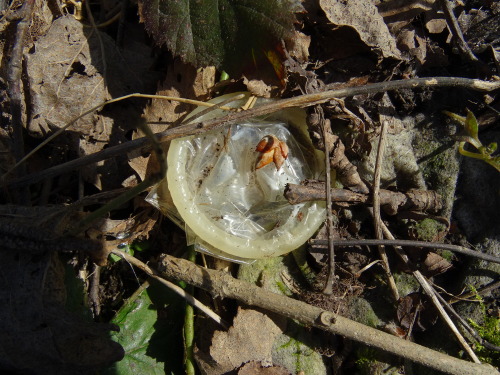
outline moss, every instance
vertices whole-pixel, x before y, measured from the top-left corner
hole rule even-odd
[[[483,314],[482,323],[478,323],[469,318],[470,324],[476,329],[478,333],[483,339],[496,346],[500,346],[500,319],[497,317],[488,315],[486,307],[481,297],[476,294],[476,299],[480,301],[480,307]],[[500,367],[500,352],[488,349],[481,344],[477,343],[474,349],[479,359],[483,362],[488,363],[496,367]],[[474,287],[470,288],[475,291]]]
[[[376,328],[380,325],[380,320],[374,311],[372,307],[369,302],[362,298],[353,298],[350,302],[348,307],[349,313],[349,317],[354,320],[365,325]]]
[[[440,223],[433,219],[427,218],[422,220],[415,225],[415,229],[417,233],[418,239],[424,241],[433,241],[438,235],[441,231],[445,230],[445,226],[441,223]]]
[[[358,359],[355,362],[360,372],[364,374],[369,372],[369,371],[371,367],[376,361],[376,353],[375,349],[367,347],[361,347],[357,352]]]
[[[455,256],[452,251],[446,250],[440,250],[439,253],[444,259],[450,262],[452,262],[455,257]]]
[[[398,274],[393,274],[396,285],[400,296],[405,296],[418,290],[419,290],[420,286],[418,282],[412,274],[404,273],[396,273]]]

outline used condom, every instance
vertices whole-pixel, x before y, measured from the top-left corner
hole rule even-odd
[[[197,249],[234,260],[263,258],[281,255],[298,248],[312,236],[324,220],[325,206],[323,202],[309,202],[291,206],[282,195],[287,183],[299,184],[304,179],[318,178],[322,171],[321,153],[314,149],[307,134],[304,110],[290,109],[263,118],[259,118],[236,124],[198,136],[194,136],[173,140],[170,145],[167,158],[168,167],[166,180],[160,184],[152,201],[177,222],[185,225],[188,234],[193,234]],[[272,162],[262,167],[256,165],[261,153],[256,151],[256,147],[265,136],[274,136],[288,147],[288,154],[280,168]],[[201,121],[226,114],[221,110],[217,110],[194,121]],[[242,106],[244,99],[230,104],[234,106]],[[229,97],[223,96],[212,101],[219,102]]]

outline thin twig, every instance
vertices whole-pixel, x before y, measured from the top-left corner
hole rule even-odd
[[[451,298],[449,302],[451,304],[465,300],[467,300],[467,298],[473,297],[477,295],[482,295],[491,292],[491,291],[500,287],[500,281],[496,281],[486,286],[475,291],[471,291],[462,295]]]
[[[226,322],[219,316],[209,308],[200,302],[191,295],[186,292],[185,290],[174,284],[166,280],[154,270],[147,265],[136,258],[126,253],[116,249],[114,249],[110,252],[124,259],[128,262],[140,269],[146,273],[151,277],[155,279],[161,283],[186,300],[188,303],[197,308],[204,313],[209,317],[226,329],[229,327],[228,323]]]
[[[245,96],[245,94],[240,94],[222,101],[218,103],[214,103],[212,107],[208,107],[199,112],[192,115],[186,119],[182,120],[182,124],[186,124],[190,123],[199,118],[208,114],[217,109],[224,108],[226,105],[235,101],[243,99]]]
[[[327,227],[328,249],[328,276],[323,291],[324,294],[329,295],[333,294],[333,285],[335,281],[335,249],[332,241],[334,233],[333,224],[333,219],[331,209],[331,190],[330,192],[331,181],[330,152],[328,148],[327,134],[328,132],[328,126],[330,126],[330,121],[325,120],[323,110],[320,106],[316,106],[317,112],[320,116],[320,124],[322,128],[323,142],[325,150],[325,176],[326,180],[325,185],[327,208],[326,223]]]
[[[441,317],[446,323],[459,342],[474,362],[480,364],[481,362],[468,344],[446,312],[437,297],[437,293],[420,271],[414,270],[412,273],[422,287],[424,291],[430,298]],[[408,257],[404,252],[402,248],[398,246],[393,246],[396,252],[406,265],[411,269],[411,263]],[[381,227],[384,234],[387,238],[394,240],[394,238],[392,234],[383,222],[381,222]]]
[[[408,240],[394,239],[374,240],[376,239],[352,239],[348,240],[334,240],[333,243],[337,246],[362,246],[366,245],[371,246],[383,245],[388,246],[406,246],[448,250],[454,252],[459,253],[480,259],[496,263],[500,263],[500,257],[487,254],[460,246],[456,245],[433,242],[428,242]],[[312,239],[308,242],[315,245],[327,245],[327,240],[320,240]]]
[[[480,61],[478,59],[474,54],[470,48],[465,40],[457,20],[453,12],[451,1],[447,0],[439,0],[443,11],[445,16],[446,21],[452,35],[454,36],[458,46],[461,51],[467,58],[469,60],[476,63]]]
[[[236,299],[250,306],[256,306],[295,320],[305,325],[317,327],[325,331],[336,334],[379,349],[449,374],[464,375],[492,375],[498,373],[492,366],[473,363],[455,358],[367,326],[309,304],[260,288],[253,284],[237,279],[226,273],[200,267],[191,262],[164,254],[160,259],[159,268],[160,274],[170,279],[181,280],[207,291],[214,296]]]
[[[482,345],[491,350],[500,351],[500,347],[490,343],[484,339],[468,324],[455,310],[439,293],[436,293],[437,298],[438,298],[448,312],[452,314],[467,331],[472,335],[474,339]]]
[[[210,107],[215,104],[189,99],[179,98],[175,97],[158,95],[139,94],[130,94],[117,98],[106,101],[87,110],[74,118],[46,139],[23,158],[19,161],[1,177],[0,181],[4,182],[6,177],[10,174],[24,162],[44,146],[58,136],[81,118],[95,111],[103,108],[104,106],[130,98],[138,98],[157,99],[170,100],[193,105]],[[92,155],[102,154],[107,156],[102,159],[98,159],[98,161],[106,159],[110,157],[119,155],[124,152],[135,150],[147,144],[151,147],[148,137],[144,137],[130,142],[131,146],[123,147],[114,146],[120,151],[117,152],[105,153],[101,152]],[[234,109],[227,107],[221,107],[221,109],[230,111]],[[80,165],[82,166],[87,165],[87,163]],[[164,133],[160,133],[158,135],[160,136]],[[85,159],[83,157],[77,160]],[[69,168],[66,172],[70,170]],[[106,149],[110,150],[111,148]]]
[[[434,87],[461,87],[479,91],[492,91],[500,88],[500,81],[489,82],[476,79],[453,77],[429,77],[376,83],[363,86],[344,88],[283,99],[258,106],[246,111],[230,114],[226,116],[201,123],[188,124],[177,128],[168,129],[158,134],[162,143],[176,138],[199,134],[249,118],[269,114],[286,108],[311,106],[325,102],[333,98],[337,98],[409,88]],[[59,165],[23,178],[6,181],[5,174],[0,180],[5,186],[20,186],[34,183],[48,177],[52,177],[72,171],[77,168],[81,168],[91,163],[119,155],[123,153],[142,148],[142,151],[148,151],[150,146],[147,138],[141,138],[121,145],[110,147],[91,155]],[[158,98],[193,103],[200,106],[199,102],[176,98],[151,95],[131,94],[105,102],[85,112],[65,125],[64,129],[70,126],[80,118],[108,104],[133,97]],[[39,148],[38,147],[26,156],[23,161]],[[211,106],[209,102],[202,105]],[[18,163],[8,173],[17,167]],[[58,134],[64,130],[57,130]]]
[[[380,187],[380,179],[382,167],[382,163],[385,146],[386,131],[388,125],[388,121],[383,121],[381,125],[381,129],[378,147],[374,174],[373,191],[373,217],[375,234],[378,239],[382,239],[383,236],[381,228],[380,201],[379,193]],[[383,245],[378,245],[377,247],[386,275],[391,292],[395,301],[399,301],[399,295],[396,284],[391,271],[387,255]]]

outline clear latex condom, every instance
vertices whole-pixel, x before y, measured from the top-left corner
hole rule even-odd
[[[304,111],[297,109],[283,111],[263,119],[253,119],[201,135],[173,140],[170,145],[167,158],[168,164],[167,178],[168,190],[179,217],[196,237],[201,249],[231,259],[254,259],[281,255],[296,249],[309,239],[323,222],[325,213],[324,203],[310,202],[291,206],[283,196],[286,183],[298,184],[304,179],[317,178],[322,172],[321,154],[314,149],[307,134]],[[288,155],[280,169],[273,162],[257,170],[256,163],[261,154],[255,149],[260,140],[269,135],[273,135],[288,146]],[[225,114],[221,111],[215,111],[207,117],[197,118],[197,122]],[[227,99],[225,95],[215,99],[216,102]],[[244,99],[233,104],[238,105],[244,104]]]

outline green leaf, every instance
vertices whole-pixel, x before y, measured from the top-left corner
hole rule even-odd
[[[467,110],[467,114],[465,122],[465,126],[468,133],[471,137],[477,140],[478,140],[478,125],[477,120],[473,113],[468,109]]]
[[[184,309],[185,304],[183,300],[159,284],[154,283],[147,289],[141,287],[132,297],[127,300],[122,308],[117,313],[111,322],[119,326],[120,332],[112,334],[113,340],[121,344],[125,351],[125,357],[107,370],[106,374],[134,375],[139,374],[156,374],[183,373],[183,352],[182,329]]]
[[[212,65],[225,70],[232,75],[239,75],[245,68],[245,64],[252,64],[252,53],[265,51],[271,49],[283,39],[293,38],[294,33],[295,13],[303,11],[303,7],[298,0],[140,0],[141,16],[146,28],[158,45],[166,45],[173,54],[198,67]]]

